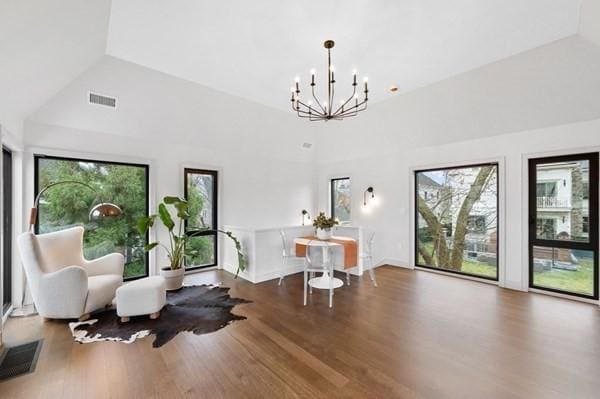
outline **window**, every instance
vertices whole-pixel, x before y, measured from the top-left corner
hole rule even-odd
[[[594,299],[598,298],[598,170],[599,157],[598,153],[589,153],[530,159],[529,164],[529,284],[531,288],[555,292]],[[540,201],[540,183],[551,179],[557,179],[558,195],[551,201]]]
[[[498,278],[498,166],[496,163],[419,171],[415,172],[415,257],[417,266],[494,280]],[[430,201],[424,197],[425,192],[431,193],[435,192],[436,201]]]
[[[3,157],[2,162],[3,189],[2,193],[3,209],[3,233],[2,240],[3,256],[2,260],[3,280],[3,294],[2,311],[0,314],[4,314],[11,305],[12,298],[12,215],[12,154],[8,149],[3,148],[2,153]]]
[[[538,218],[536,221],[537,236],[542,238],[549,239],[553,239],[556,235],[556,219],[552,218]]]
[[[331,179],[330,185],[331,193],[331,217],[335,218],[341,223],[346,223],[351,221],[351,193],[350,178],[339,178]]]
[[[555,182],[542,182],[536,184],[537,196],[539,198],[549,197],[551,198],[556,197],[556,189],[557,183]]]
[[[467,229],[469,233],[480,234],[486,234],[486,217],[483,215],[469,215],[467,219]]]
[[[190,270],[217,265],[218,243],[216,230],[218,226],[218,172],[210,170],[184,169],[184,194],[189,204],[190,217],[186,224],[186,234],[193,236],[186,249],[186,270]]]
[[[137,219],[148,214],[149,208],[149,194],[148,189],[149,169],[147,165],[132,164],[80,159],[64,158],[35,155],[35,195],[49,184],[64,181],[77,181],[86,183],[95,189],[96,193],[84,186],[73,184],[59,185],[46,192],[40,202],[36,227],[36,233],[46,233],[77,225],[85,226],[84,245],[84,254],[89,260],[114,252],[122,253],[125,257],[124,279],[131,279],[148,276],[148,257],[144,250],[144,246],[148,241],[148,237],[140,235],[137,230]],[[121,207],[123,214],[117,218],[109,218],[91,223],[88,216],[90,208],[100,201],[111,202]]]

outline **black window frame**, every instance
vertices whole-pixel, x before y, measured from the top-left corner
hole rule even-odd
[[[46,159],[62,161],[81,162],[97,163],[113,165],[130,166],[144,168],[145,172],[146,202],[145,212],[148,217],[150,210],[150,169],[148,164],[141,164],[126,162],[110,161],[94,159],[83,158],[64,156],[59,156],[40,154],[34,154],[34,199],[39,194],[39,161],[42,159]],[[124,281],[131,281],[148,277],[150,268],[149,261],[150,257],[148,253],[146,253],[145,260],[145,267],[144,274],[132,277],[124,278]],[[39,224],[40,218],[38,214],[34,228],[35,233],[39,235]],[[149,244],[149,231],[147,231],[145,235],[145,244]]]
[[[414,253],[414,262],[416,267],[432,270],[437,272],[446,273],[473,278],[498,282],[500,274],[500,265],[501,255],[500,251],[501,225],[502,216],[500,206],[500,167],[499,162],[487,162],[485,163],[468,164],[435,168],[421,169],[413,171],[414,187],[413,199],[414,203],[414,245],[413,249]],[[419,190],[418,175],[419,173],[479,167],[494,166],[496,169],[496,208],[497,212],[496,221],[496,277],[491,277],[468,273],[431,266],[419,264],[418,241],[419,222],[418,203]],[[453,227],[451,222],[449,226]]]
[[[599,289],[598,282],[600,265],[599,260],[598,206],[599,202],[599,152],[595,152],[535,158],[530,158],[528,162],[528,231],[528,262],[529,288],[576,297],[595,300],[599,300]],[[536,189],[537,177],[537,165],[555,163],[580,161],[589,160],[588,189],[589,193],[588,206],[588,230],[588,242],[561,240],[541,239],[537,237],[537,193]],[[593,294],[589,295],[541,286],[534,285],[534,246],[555,249],[565,249],[591,251],[594,253]]]
[[[12,151],[6,147],[2,146],[2,172],[3,176],[2,199],[3,203],[2,210],[2,221],[3,225],[2,244],[2,267],[3,279],[2,302],[2,310],[1,315],[5,314],[12,304],[12,266],[13,261],[12,256],[13,230],[13,187],[13,164]]]
[[[188,230],[188,221],[186,220],[184,224],[184,229],[187,236],[194,235],[194,237],[213,236],[214,263],[189,267],[185,266],[185,272],[192,271],[218,266],[219,256],[218,234],[215,229],[218,229],[218,208],[219,172],[216,170],[193,168],[184,168],[184,197],[187,201],[188,195],[188,174],[195,174],[212,175],[214,184],[213,191],[213,208],[212,210],[213,230],[206,231],[196,230]]]
[[[336,178],[331,178],[330,181],[330,212],[331,218],[336,219],[335,210],[335,203],[334,198],[335,194],[334,185],[335,187],[335,182],[339,181],[348,180],[350,184],[350,188],[351,186],[351,178],[349,177],[338,177]],[[350,220],[340,221],[340,223],[347,223],[351,222],[352,218],[352,213],[350,213]]]

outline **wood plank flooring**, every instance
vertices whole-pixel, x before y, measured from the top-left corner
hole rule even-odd
[[[249,317],[215,333],[199,336],[188,333],[181,334],[160,349],[153,349],[149,338],[130,345],[106,342],[82,345],[73,342],[66,322],[43,322],[37,317],[10,320],[6,326],[5,339],[9,345],[40,337],[45,338],[36,373],[0,383],[0,398],[146,398],[504,398],[600,398],[600,307],[536,294],[530,294],[501,289],[494,286],[425,272],[388,267],[377,268],[378,288],[373,288],[367,278],[353,278],[351,286],[336,290],[333,309],[327,308],[327,294],[315,290],[307,307],[302,307],[302,275],[289,276],[279,288],[275,280],[256,285],[240,280],[223,271],[211,271],[190,276],[190,280],[200,283],[221,283],[231,288],[231,294],[254,301],[235,308],[234,312]]]

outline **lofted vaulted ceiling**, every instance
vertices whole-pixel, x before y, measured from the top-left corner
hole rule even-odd
[[[324,39],[335,39],[334,60],[339,95],[350,92],[351,72],[356,67],[361,75],[369,75],[372,101],[380,101],[391,96],[388,89],[392,84],[397,85],[401,92],[409,91],[564,37],[577,33],[581,0],[404,0],[400,1],[328,0],[299,0],[292,2],[276,0],[246,1],[150,0],[113,0],[107,46],[108,54],[234,95],[280,109],[287,109],[289,90],[295,76],[299,75],[305,83],[313,66],[323,78],[326,68],[326,53],[322,46]]]

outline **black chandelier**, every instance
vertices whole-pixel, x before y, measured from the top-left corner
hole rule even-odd
[[[335,44],[333,40],[327,40],[323,43],[328,53],[328,98],[321,102],[317,99],[315,92],[315,70],[311,69],[311,87],[312,97],[315,102],[314,105],[311,99],[305,102],[300,98],[301,91],[299,87],[300,79],[296,76],[295,83],[295,87],[290,88],[292,93],[291,98],[292,108],[300,118],[307,118],[311,121],[318,121],[341,120],[348,117],[356,116],[359,112],[367,109],[368,95],[368,78],[364,77],[364,99],[359,102],[359,96],[357,92],[357,71],[353,70],[353,94],[346,100],[341,100],[340,104],[334,111],[334,96],[335,82],[334,67],[331,63],[331,50]]]

